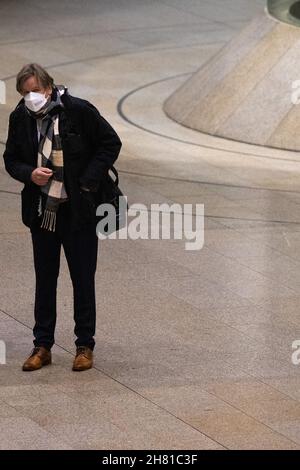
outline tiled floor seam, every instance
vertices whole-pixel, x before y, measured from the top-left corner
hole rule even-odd
[[[229,449],[225,445],[213,438],[208,435],[186,421],[177,416],[163,407],[149,399],[150,398],[145,397],[135,390],[113,377],[112,377],[104,371],[94,366],[93,365],[93,369],[96,370],[110,379],[117,383],[144,400],[158,408],[165,413],[166,413],[187,426],[192,429],[193,429],[203,436],[207,437],[207,438],[226,449]],[[31,327],[20,321],[14,317],[10,314],[0,309],[0,312],[12,319],[23,326],[27,329],[31,330]],[[75,356],[69,350],[59,344],[55,343],[56,346],[72,356]]]
[[[284,256],[288,257],[293,264],[298,265],[300,264],[300,259],[294,258],[290,256],[290,255],[279,249],[267,244],[263,245],[269,249]],[[226,258],[233,260],[242,266],[243,266],[265,276],[265,273],[261,273],[260,271],[257,271],[242,263],[238,259],[217,251],[211,248],[207,247],[208,248],[212,251],[218,253],[218,254],[223,256]],[[230,230],[232,230],[247,239],[253,242],[253,238],[249,237],[246,232],[242,231],[240,231],[236,228],[229,226],[225,225],[225,223],[219,222],[219,223],[225,227]],[[291,290],[293,290],[299,296],[300,292],[298,292],[291,287],[287,287]],[[210,217],[213,219],[214,216]],[[261,246],[262,242],[260,242]],[[283,223],[284,225],[284,222],[280,222]]]
[[[200,430],[174,414],[163,407],[144,396],[127,385],[116,379],[112,377],[104,371],[94,366],[93,368],[107,377],[130,391],[141,398],[145,400],[153,405],[158,408],[177,419],[186,425],[194,429],[201,434],[212,440],[216,443],[227,449],[229,449],[226,446],[209,435],[204,433]],[[300,443],[292,440],[287,436],[277,431],[272,428],[267,424],[259,420],[255,417],[248,414],[244,411],[232,404],[212,393],[208,391],[203,388],[202,390],[217,398],[219,400],[233,408],[249,418],[271,430],[275,433],[287,439],[294,444],[299,445]],[[1,309],[0,310],[1,312],[23,326],[27,329],[31,330],[31,328],[27,325]],[[261,383],[277,391],[279,391],[274,387],[265,383],[247,372],[243,371],[250,377],[253,378],[259,383]],[[62,346],[56,343],[56,346],[63,350],[67,353],[73,356],[73,355],[69,350]],[[294,398],[289,396],[284,393],[280,392],[284,396],[297,403],[299,402]],[[225,361],[230,367],[234,367],[229,361]]]
[[[165,5],[178,11],[188,13],[199,17],[200,18],[204,18],[208,21],[214,22],[214,23],[223,25],[227,25],[227,23],[219,20],[213,19],[213,20],[209,18],[202,14],[200,15],[186,9],[178,8],[178,6],[171,5],[163,1],[161,3]],[[236,29],[232,27],[230,27],[233,29]],[[235,21],[239,21],[241,20],[237,20]],[[229,23],[228,26],[230,26]]]
[[[188,24],[183,23],[174,25],[165,25],[148,27],[140,27],[125,29],[127,28],[116,30],[111,30],[93,31],[88,33],[84,33],[58,36],[52,36],[40,38],[36,37],[36,38],[27,39],[23,41],[16,41],[0,42],[0,47],[3,46],[18,44],[22,44],[30,42],[35,42],[38,40],[42,41],[46,41],[54,39],[65,39],[81,37],[86,36],[91,36],[109,34],[116,34],[124,32],[149,31],[153,30],[172,29],[179,27],[195,26],[199,26],[210,25],[213,29],[213,25],[211,21],[201,23],[197,22]],[[206,32],[220,31],[219,27],[218,29],[203,30]],[[227,25],[227,28],[231,29],[230,25]]]
[[[50,70],[53,68],[58,69],[56,68],[83,63],[81,62],[95,61],[103,59],[111,59],[122,56],[131,55],[141,54],[147,52],[157,52],[163,50],[171,50],[182,49],[192,47],[207,47],[213,45],[223,45],[225,41],[214,41],[216,42],[206,43],[193,44],[191,45],[187,44],[183,46],[173,46],[150,48],[141,49],[138,46],[128,51],[114,53],[110,54],[106,54],[98,56],[93,56],[64,62],[53,64],[45,65],[46,70]],[[4,77],[0,77],[0,80],[5,81],[14,79],[16,76],[15,74]]]

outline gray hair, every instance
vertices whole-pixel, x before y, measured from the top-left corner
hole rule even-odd
[[[32,76],[36,77],[39,84],[43,86],[44,89],[49,87],[53,88],[54,80],[42,66],[36,63],[31,63],[23,66],[17,75],[16,80],[16,89],[21,95],[23,91],[23,86],[26,80]]]

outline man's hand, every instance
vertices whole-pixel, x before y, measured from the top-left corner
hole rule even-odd
[[[32,172],[31,176],[31,180],[36,184],[40,186],[42,186],[46,185],[50,177],[52,176],[53,172],[51,169],[44,167],[38,167]]]

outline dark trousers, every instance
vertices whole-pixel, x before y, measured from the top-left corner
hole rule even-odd
[[[98,240],[95,223],[88,224],[83,228],[75,232],[70,232],[70,210],[69,201],[61,204],[57,213],[56,232],[51,232],[41,228],[38,224],[30,229],[32,238],[36,284],[34,313],[35,317],[35,325],[33,330],[35,346],[43,346],[49,349],[53,346],[56,321],[56,305],[57,283],[59,273],[61,245],[63,246],[73,286],[74,304],[74,315],[75,327],[74,332],[77,338],[75,342],[76,346],[87,346],[93,349],[95,344],[94,338],[96,321],[95,276],[97,262]]]

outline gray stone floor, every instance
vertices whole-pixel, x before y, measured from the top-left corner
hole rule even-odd
[[[0,169],[0,263],[0,338],[7,344],[7,365],[0,365],[1,449],[223,449],[300,449],[300,369],[291,362],[292,342],[300,337],[299,315],[300,295],[300,231],[299,158],[297,154],[247,145],[215,138],[182,127],[166,117],[162,109],[164,100],[264,7],[264,1],[244,0],[89,1],[54,1],[50,4],[33,0],[21,8],[17,2],[0,2],[0,31],[1,77],[7,84],[7,105],[0,105],[0,140],[5,142],[8,116],[18,99],[14,86],[16,73],[25,62],[38,61],[49,68],[57,83],[65,83],[73,93],[91,100],[118,131],[124,143],[118,166],[122,186],[131,204],[169,201],[205,203],[205,245],[201,251],[187,252],[181,240],[106,240],[100,242],[97,288],[98,321],[95,368],[85,373],[75,375],[71,370],[73,355],[72,289],[64,256],[59,281],[57,331],[53,365],[31,374],[21,372],[21,364],[31,348],[34,279],[30,234],[20,221],[20,184],[6,175],[2,162]]]

